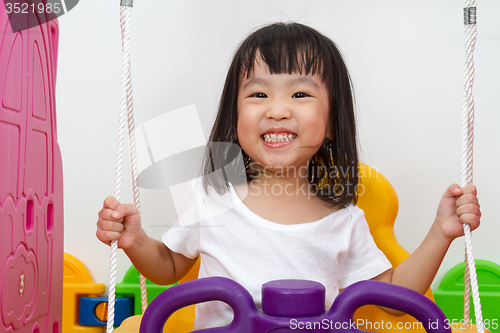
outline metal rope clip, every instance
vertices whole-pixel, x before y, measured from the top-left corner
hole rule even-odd
[[[464,9],[464,25],[476,24],[476,7],[467,7],[465,8]]]
[[[120,5],[122,6],[126,6],[133,7],[133,0],[121,0],[121,1]]]

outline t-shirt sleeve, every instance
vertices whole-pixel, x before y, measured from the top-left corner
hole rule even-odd
[[[340,268],[339,285],[341,289],[346,287],[356,282],[370,279],[384,272],[392,267],[392,266],[382,251],[377,247],[371,234],[363,212],[359,207],[353,205],[351,222],[351,234],[348,252],[345,258],[340,264]]]
[[[201,201],[200,194],[200,183],[195,182],[193,181],[186,191],[181,205],[178,209],[176,220],[170,229],[161,236],[162,241],[170,250],[183,255],[188,258],[195,258],[199,256],[199,251],[200,231],[202,227],[203,220],[200,216],[200,199]]]
[[[195,225],[181,226],[178,219],[177,219],[172,227],[166,232],[161,236],[163,243],[172,251],[184,255],[185,257],[193,259],[199,256],[198,246],[199,242],[199,228]]]

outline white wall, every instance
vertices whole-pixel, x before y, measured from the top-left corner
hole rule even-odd
[[[399,195],[400,210],[395,229],[399,241],[410,252],[415,250],[432,224],[440,197],[449,184],[460,181],[461,137],[461,115],[463,95],[463,64],[465,58],[461,2],[450,0],[373,1],[349,0],[300,1],[296,0],[208,1],[136,1],[133,13],[131,52],[136,123],[140,124],[160,114],[190,104],[196,104],[205,133],[208,137],[230,58],[237,44],[252,30],[273,21],[296,21],[310,25],[333,39],[343,52],[354,82],[362,160],[375,167],[391,181]],[[87,265],[97,282],[108,283],[109,249],[95,238],[95,223],[104,198],[113,194],[121,68],[121,55],[118,1],[86,0],[60,19],[60,42],[57,87],[58,136],[63,155],[65,200],[65,251],[78,257]],[[499,165],[500,91],[500,3],[494,0],[482,0],[478,9],[478,37],[475,55],[476,81],[474,88],[476,107],[474,178],[483,212],[482,226],[473,234],[475,257],[500,263],[500,249],[496,235],[500,230],[496,213],[500,177],[495,168]],[[168,228],[176,216],[168,194],[165,190],[142,190],[143,224],[149,234],[157,238]],[[449,269],[464,259],[463,240],[458,238],[452,245],[433,284],[434,289]],[[123,201],[132,201],[128,171],[124,170]],[[122,252],[118,262],[119,282],[130,263]]]

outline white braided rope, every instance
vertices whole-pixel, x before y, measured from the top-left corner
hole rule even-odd
[[[130,36],[130,13],[127,13],[122,6],[120,12],[120,17],[122,40],[122,51],[123,55],[122,64],[121,94],[119,120],[118,141],[116,166],[115,177],[115,189],[114,196],[119,202],[121,191],[121,177],[123,158],[123,153],[124,131],[126,122],[127,108],[127,84],[130,84],[130,56],[128,48]],[[113,332],[114,321],[115,299],[116,276],[117,268],[117,254],[118,250],[117,241],[112,241],[111,246],[109,279],[108,304],[107,325],[106,332]],[[127,14],[129,19],[127,20]]]
[[[477,34],[476,17],[476,0],[466,0],[464,8],[465,30],[465,38],[466,60],[464,69],[465,98],[463,103],[462,126],[462,186],[473,183],[473,161],[474,121],[474,103],[472,91],[475,71],[474,66],[473,53],[475,46]],[[469,224],[464,224],[466,254],[464,280],[464,319],[466,323],[470,322],[470,291],[471,287],[477,327],[479,333],[484,333],[483,321],[479,296],[477,277],[472,245],[472,237]]]
[[[467,323],[467,326],[470,322],[470,290],[471,286],[470,281],[470,272],[468,263],[467,248],[466,246],[465,248],[465,255],[464,262],[465,266],[464,277],[464,323]]]
[[[134,196],[134,203],[140,212],[139,189],[137,183],[137,163],[135,139],[135,130],[133,114],[132,86],[131,81],[130,50],[129,52],[130,36],[131,18],[132,6],[120,6],[120,18],[122,41],[122,52],[123,56],[122,63],[122,68],[121,91],[119,121],[118,134],[117,154],[115,176],[115,187],[114,196],[119,202],[121,193],[122,172],[124,135],[125,125],[128,117],[129,140],[130,154],[132,173],[132,181]],[[111,243],[109,282],[107,322],[106,332],[111,333],[114,329],[115,291],[116,287],[117,257],[118,247],[116,240]],[[145,311],[147,306],[146,285],[145,279],[141,274],[141,295],[142,311]]]
[[[133,106],[133,101],[132,86],[131,84],[127,86],[127,114],[128,118],[129,140],[129,149],[131,165],[133,195],[134,203],[138,210],[140,217],[141,215],[141,207],[140,202],[139,187],[137,181],[138,176],[137,155],[136,149],[135,130],[135,126]],[[147,307],[147,300],[146,279],[141,273],[140,275],[141,301],[142,314],[146,311]],[[127,6],[123,6],[120,8],[126,8],[126,10],[131,12],[132,7]]]

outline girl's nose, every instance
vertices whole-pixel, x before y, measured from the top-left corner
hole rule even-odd
[[[292,115],[292,113],[291,109],[287,103],[281,99],[277,99],[279,100],[274,101],[270,104],[268,109],[266,113],[266,118],[271,119],[277,120],[290,119]]]

